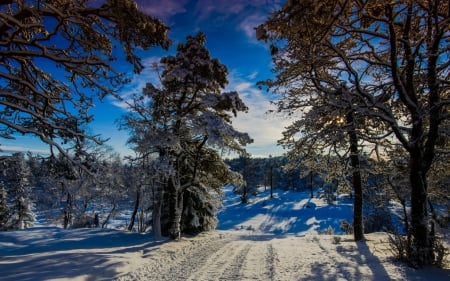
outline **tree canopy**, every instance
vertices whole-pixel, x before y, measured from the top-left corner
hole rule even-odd
[[[409,176],[411,192],[411,231],[413,239],[409,254],[412,262],[419,265],[432,263],[434,258],[427,204],[428,175],[436,155],[437,140],[441,137],[448,138],[448,127],[443,125],[448,118],[449,94],[449,69],[450,9],[448,1],[349,1],[345,0],[323,1],[299,0],[287,2],[280,10],[273,13],[267,21],[257,28],[258,39],[270,41],[277,77],[273,80],[269,80],[264,83],[282,96],[278,104],[280,110],[293,112],[302,109],[307,112],[318,106],[309,102],[319,97],[339,96],[339,99],[319,99],[335,110],[343,110],[342,103],[332,102],[338,100],[347,100],[347,112],[353,112],[366,122],[373,122],[363,128],[352,122],[359,135],[367,139],[372,139],[378,144],[386,143],[390,136],[395,136],[395,145],[400,145],[407,151],[409,158]]]
[[[83,126],[94,118],[87,112],[97,98],[102,98],[108,95],[118,95],[120,87],[129,80],[126,75],[114,69],[113,63],[124,55],[124,59],[131,64],[135,72],[140,72],[143,68],[142,62],[135,52],[141,48],[146,49],[153,46],[169,47],[170,42],[166,37],[168,29],[160,20],[139,11],[135,2],[130,0],[106,0],[101,3],[89,1],[32,1],[0,1],[0,138],[13,138],[17,133],[37,136],[44,142],[63,150],[59,143],[81,140],[86,137],[95,138],[86,133]]]
[[[163,189],[167,197],[164,203],[168,210],[168,224],[162,229],[175,239],[183,229],[200,227],[195,222],[193,227],[190,221],[196,222],[198,217],[195,212],[203,213],[201,228],[207,229],[209,220],[205,217],[216,218],[210,201],[211,191],[218,192],[220,187],[233,180],[233,174],[222,160],[219,151],[226,150],[245,152],[244,146],[252,141],[248,134],[234,130],[230,118],[240,112],[244,112],[248,109],[236,92],[222,92],[227,83],[228,70],[218,59],[212,58],[205,46],[206,36],[201,32],[193,36],[188,36],[185,43],[178,44],[176,55],[163,57],[160,61],[161,71],[160,85],[147,84],[141,95],[136,95],[130,105],[130,113],[123,118],[123,126],[131,131],[130,141],[138,155],[145,156],[151,155],[156,157],[157,172],[162,175]],[[187,220],[186,215],[195,217]]]

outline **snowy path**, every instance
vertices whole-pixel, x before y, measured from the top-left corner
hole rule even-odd
[[[189,281],[208,280],[273,280],[273,270],[275,261],[273,247],[270,242],[250,240],[243,236],[227,234],[220,234],[218,235],[208,235],[201,238],[182,239],[181,241],[164,245],[159,251],[154,251],[146,258],[150,259],[149,263],[133,273],[120,277],[119,280],[191,280]]]
[[[373,236],[369,242],[356,243],[345,237],[339,244],[333,244],[333,236],[323,235],[314,235],[302,237],[282,237],[263,235],[241,235],[228,232],[219,232],[192,238],[184,238],[178,242],[164,244],[158,249],[152,251],[144,257],[142,266],[132,272],[120,276],[117,280],[123,281],[140,280],[186,280],[195,281],[222,280],[276,280],[280,281],[299,280],[416,280],[412,278],[411,269],[387,260],[385,245],[380,236]],[[432,280],[448,280],[449,275],[445,274]]]
[[[127,232],[97,229],[87,230],[63,230],[55,228],[41,228],[24,231],[0,233],[0,281],[20,280],[25,281],[82,281],[101,280],[136,281],[140,280],[159,281],[187,280],[191,281],[228,280],[292,281],[305,280],[330,281],[339,280],[392,280],[419,281],[430,280],[437,281],[450,280],[450,269],[427,268],[418,271],[392,261],[384,233],[368,234],[366,242],[355,243],[350,236],[342,236],[307,234],[302,236],[290,235],[271,235],[246,230],[218,231],[182,239],[178,242],[166,240],[162,241],[151,241],[150,236]],[[340,243],[333,243],[336,236],[341,238]]]
[[[225,191],[224,208],[220,213],[218,231],[183,238],[177,242],[166,239],[157,240],[151,235],[111,229],[74,229],[66,230],[56,227],[38,227],[20,231],[0,232],[0,281],[112,281],[177,281],[217,281],[342,281],[346,280],[365,281],[391,280],[414,281],[450,281],[450,260],[447,258],[447,267],[443,269],[433,267],[415,270],[392,260],[386,233],[366,234],[367,241],[355,243],[350,235],[319,235],[330,227],[338,230],[341,219],[351,217],[351,206],[344,202],[330,206],[318,198],[310,199],[309,193],[289,192],[278,193],[271,200],[267,194],[260,194],[248,204],[241,204],[239,196],[233,193],[229,187]]]

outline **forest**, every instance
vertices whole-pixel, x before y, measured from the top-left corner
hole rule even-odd
[[[151,81],[126,101],[120,94],[130,78],[115,67],[114,61],[122,59],[138,74],[144,70],[140,51],[155,48],[169,49],[171,42],[168,24],[140,10],[133,0],[79,1],[33,1],[9,0],[0,2],[0,139],[13,139],[19,135],[32,136],[49,146],[49,154],[44,156],[26,152],[0,155],[0,229],[7,231],[33,227],[37,215],[64,228],[107,228],[109,219],[125,209],[132,210],[124,230],[146,232],[178,240],[185,234],[196,234],[215,229],[224,185],[233,185],[243,204],[262,187],[281,190],[310,191],[311,197],[321,196],[332,203],[339,194],[347,194],[353,201],[353,219],[347,226],[355,241],[364,240],[365,234],[377,231],[391,232],[396,239],[393,243],[400,258],[414,267],[441,265],[448,250],[442,240],[442,229],[449,229],[450,205],[450,160],[450,5],[448,1],[389,1],[383,0],[353,1],[335,0],[331,1],[289,0],[267,16],[266,20],[255,28],[255,38],[267,46],[271,56],[274,76],[258,83],[259,88],[274,94],[277,113],[295,117],[278,142],[287,151],[285,155],[262,158],[252,157],[245,148],[253,142],[252,136],[235,128],[232,121],[235,116],[245,114],[249,109],[237,90],[227,90],[229,70],[218,58],[212,57],[206,45],[207,35],[200,30],[175,47],[175,53],[164,56],[150,68],[158,75],[158,82]],[[88,127],[93,118],[89,112],[98,100],[110,96],[125,103],[128,109],[116,125],[128,133],[128,144],[135,154],[122,159],[106,145],[100,135],[91,135]],[[401,227],[392,226],[388,205],[391,200],[402,205]]]

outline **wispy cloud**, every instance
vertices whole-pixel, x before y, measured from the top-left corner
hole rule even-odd
[[[38,148],[26,146],[2,145],[0,147],[0,154],[8,154],[20,152],[25,153],[30,152],[35,154],[48,155],[50,154],[50,150],[47,148],[48,149],[42,148]]]
[[[274,11],[280,7],[281,0],[255,0],[251,1],[233,0],[218,0],[214,1],[208,0],[198,0],[196,6],[196,12],[198,15],[199,20],[209,20],[212,16],[217,15],[225,21],[231,17],[237,19],[238,22],[237,27],[246,34],[249,39],[256,42],[254,28],[265,21],[269,13]]]
[[[238,27],[242,30],[252,43],[253,42],[257,43],[255,28],[264,22],[267,16],[261,13],[256,13],[247,16],[242,20]]]
[[[209,18],[213,13],[224,15],[234,14],[238,13],[244,9],[246,5],[245,2],[247,1],[221,0],[212,1],[210,0],[198,0],[195,9],[197,14],[199,15],[199,19],[202,20]]]
[[[143,59],[144,70],[139,74],[135,74],[131,79],[131,83],[125,86],[120,95],[122,100],[117,99],[112,97],[110,99],[110,103],[119,108],[125,110],[129,110],[128,104],[131,100],[134,94],[141,93],[143,88],[145,87],[147,83],[151,83],[156,86],[159,85],[159,81],[158,74],[154,66],[159,64],[160,57],[151,56]]]
[[[255,71],[251,73],[247,76],[248,79],[253,80],[257,77],[258,73],[258,71]]]
[[[265,21],[269,13],[273,12],[281,6],[282,0],[254,0],[250,1],[234,0],[200,0],[196,1],[188,0],[156,0],[152,1],[142,0],[137,0],[139,9],[146,13],[161,19],[170,25],[174,16],[185,13],[192,13],[195,15],[191,24],[200,28],[204,23],[219,22],[222,24],[230,24],[231,19],[234,23],[235,27],[242,32],[249,38],[250,42],[256,42],[255,33],[254,28]]]
[[[248,146],[248,150],[253,156],[260,157],[268,156],[270,154],[275,155],[279,155],[283,153],[282,147],[277,147],[277,142],[282,136],[282,132],[286,126],[293,121],[285,116],[270,114],[266,113],[270,110],[274,110],[275,106],[271,103],[268,97],[262,91],[258,89],[254,83],[248,81],[235,72],[232,71],[229,78],[230,83],[226,90],[230,91],[234,90],[238,92],[243,100],[249,108],[248,114],[239,114],[238,117],[233,119],[233,124],[235,128],[242,132],[246,132],[254,139],[254,143]]]

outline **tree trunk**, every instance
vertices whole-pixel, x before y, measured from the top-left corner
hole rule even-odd
[[[107,224],[108,223],[111,216],[114,212],[117,206],[116,202],[113,202],[113,204],[112,208],[109,213],[107,217],[102,224],[101,228],[105,228]]]
[[[161,219],[162,213],[163,191],[159,189],[156,185],[155,180],[154,178],[152,182],[153,202],[152,223],[152,228],[155,239],[159,239],[163,236],[162,235]]]
[[[140,203],[141,192],[141,188],[138,188],[137,192],[136,193],[136,197],[133,211],[128,229],[130,231],[133,229],[136,217]]]
[[[178,196],[177,215],[177,223],[179,231],[178,232],[178,237],[175,239],[179,239],[181,235],[183,223],[183,212],[184,206],[183,208],[184,202],[183,198],[184,196],[184,191],[183,189],[179,189],[178,192]]]
[[[354,222],[353,220],[354,240],[359,241],[364,239],[363,218],[363,199],[362,182],[360,169],[360,164],[358,146],[358,138],[355,127],[354,120],[353,112],[350,111],[346,117],[346,121],[349,128],[348,132],[350,141],[350,157],[352,169],[352,181],[354,192]]]
[[[168,181],[168,185],[167,189],[168,193],[168,221],[169,227],[168,231],[169,233],[169,237],[173,239],[179,239],[181,235],[181,218],[182,208],[180,210],[180,204],[182,206],[181,193],[174,179],[171,177]]]
[[[273,198],[273,166],[271,162],[270,171],[270,198]]]
[[[153,232],[155,239],[157,239],[161,238],[162,234],[161,225],[162,205],[162,200],[160,199],[157,200],[156,199],[153,207],[152,218],[152,226]]]
[[[428,227],[427,194],[427,188],[426,175],[423,171],[421,163],[422,156],[421,158],[419,152],[412,152],[411,155],[410,171],[411,191],[411,232],[413,240],[412,243],[412,260],[417,266],[428,265],[432,264],[434,260],[433,246],[433,239],[435,238],[430,235]]]
[[[66,206],[64,212],[64,229],[67,229],[70,224],[71,226],[72,220],[72,197],[70,193],[68,191],[66,201]]]
[[[242,204],[246,204],[248,203],[247,194],[247,186],[246,181],[243,185],[243,192],[242,196],[241,201]]]

